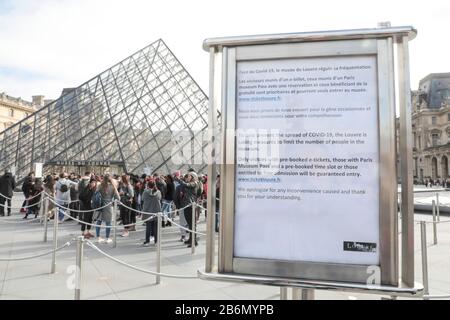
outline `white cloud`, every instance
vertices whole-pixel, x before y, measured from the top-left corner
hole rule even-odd
[[[28,99],[33,94],[44,94],[50,98],[56,98],[63,87],[77,86],[134,52],[160,38],[164,40],[204,90],[208,91],[208,54],[201,49],[204,38],[212,37],[270,33],[301,32],[305,31],[376,27],[378,21],[391,21],[392,25],[414,25],[418,30],[418,38],[410,43],[412,88],[416,88],[420,79],[429,73],[450,71],[450,61],[447,56],[449,45],[443,40],[448,22],[447,14],[450,10],[449,1],[427,1],[426,7],[420,1],[286,1],[282,0],[274,1],[166,1],[132,0],[124,1],[90,0],[10,0],[13,9],[0,14],[0,66],[43,75],[41,79],[20,76],[0,75],[0,90]]]

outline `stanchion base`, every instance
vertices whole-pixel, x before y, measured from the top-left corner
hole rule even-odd
[[[372,285],[343,282],[334,282],[316,281],[296,279],[292,279],[272,277],[225,273],[208,273],[203,270],[197,270],[199,278],[203,280],[216,281],[233,282],[266,285],[278,287],[291,287],[305,289],[340,291],[355,292],[360,293],[386,295],[400,297],[419,298],[423,298],[424,289],[422,284],[416,282],[414,287],[399,287],[380,285]]]

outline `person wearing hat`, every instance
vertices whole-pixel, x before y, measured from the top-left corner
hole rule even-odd
[[[11,199],[13,195],[13,191],[16,185],[16,183],[14,178],[11,173],[8,169],[4,172],[6,173],[0,177],[0,216],[5,216],[5,204],[7,200],[7,215],[10,216],[11,214]]]

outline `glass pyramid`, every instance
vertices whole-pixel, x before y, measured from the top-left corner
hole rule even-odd
[[[203,162],[193,165],[191,160],[199,153],[204,153],[205,145],[203,136],[207,128],[208,110],[208,98],[181,64],[164,42],[160,39],[78,87],[65,94],[15,125],[0,133],[0,170],[15,167],[16,177],[20,179],[33,170],[34,163],[44,163],[44,172],[48,173],[51,165],[60,161],[106,161],[122,163],[125,171],[129,173],[142,174],[148,168],[164,174],[193,167],[199,172],[207,166]],[[173,154],[187,146],[193,150],[185,161],[172,161]],[[176,142],[176,137],[181,131],[190,138]]]

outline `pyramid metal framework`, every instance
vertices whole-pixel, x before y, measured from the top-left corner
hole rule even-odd
[[[15,167],[17,178],[24,177],[33,167],[36,162],[47,164],[63,161],[106,161],[123,163],[126,172],[139,174],[144,172],[146,167],[162,173],[168,173],[174,170],[184,170],[192,166],[186,162],[177,164],[170,160],[175,148],[183,148],[182,144],[173,144],[174,136],[177,132],[189,130],[191,139],[185,143],[194,143],[202,147],[193,149],[203,153],[205,145],[202,140],[202,134],[207,127],[208,98],[163,41],[160,39],[125,59],[109,69],[42,108],[20,122],[0,133],[0,170]],[[199,164],[193,168],[201,170],[206,166]],[[192,158],[199,156],[192,152]]]

